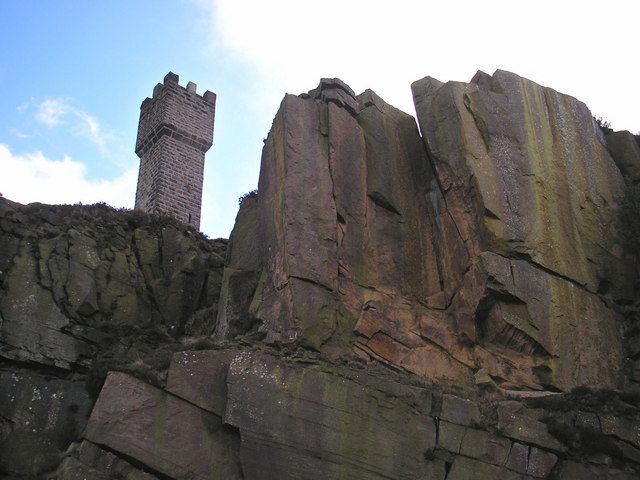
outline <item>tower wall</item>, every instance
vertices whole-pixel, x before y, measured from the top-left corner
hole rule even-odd
[[[172,216],[199,229],[201,212],[201,206],[205,153],[212,146],[216,95],[208,90],[201,96],[196,93],[196,85],[189,82],[186,88],[179,85],[179,77],[171,72],[165,76],[164,84],[159,84],[154,88],[153,97],[145,99],[142,103],[136,146],[136,153],[141,159],[136,197],[135,208],[151,213],[164,213]]]

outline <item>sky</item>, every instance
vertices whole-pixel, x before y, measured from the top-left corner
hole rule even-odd
[[[415,115],[409,84],[427,75],[443,80],[469,81],[476,71],[508,70],[586,102],[594,115],[606,118],[616,130],[640,131],[640,96],[638,92],[640,31],[637,26],[640,4],[637,0],[598,1],[544,0],[531,1],[503,0],[466,1],[362,0],[111,0],[98,3],[86,0],[0,0],[0,194],[19,203],[93,203],[101,201],[116,207],[133,208],[139,163],[134,151],[140,104],[170,70],[178,74],[183,87],[189,80],[197,84],[199,94],[209,89],[217,94],[214,143],[206,156],[201,230],[212,238],[230,236],[241,195],[257,187],[262,145],[284,93],[300,94],[316,87],[320,77],[340,77],[358,93],[369,87],[399,109]]]

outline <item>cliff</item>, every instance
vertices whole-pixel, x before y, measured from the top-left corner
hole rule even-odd
[[[584,103],[508,72],[498,71],[492,76],[479,72],[470,83],[443,82],[427,77],[412,84],[418,122],[368,90],[358,96],[339,79],[325,79],[307,94],[285,96],[264,145],[257,193],[244,197],[229,241],[208,239],[169,218],[113,210],[105,206],[22,206],[0,198],[0,471],[9,478],[248,479],[414,479],[637,478],[640,473],[640,289],[635,217],[639,213],[640,147],[630,132],[603,133]]]

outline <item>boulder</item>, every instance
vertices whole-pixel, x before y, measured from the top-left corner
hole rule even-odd
[[[243,478],[238,458],[239,439],[237,431],[224,425],[218,416],[122,373],[112,372],[108,376],[90,417],[84,435],[85,439],[119,453],[171,478],[216,479],[230,480]]]

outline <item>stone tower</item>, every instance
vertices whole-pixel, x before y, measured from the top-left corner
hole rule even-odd
[[[153,91],[153,97],[145,99],[142,103],[135,151],[141,160],[136,195],[135,208],[146,212],[169,214],[199,230],[200,223],[203,177],[205,152],[212,146],[216,96],[213,92],[207,91],[200,97],[196,92],[196,85],[190,81],[185,88],[179,85],[179,76],[170,72],[165,76],[163,84],[157,84]]]

